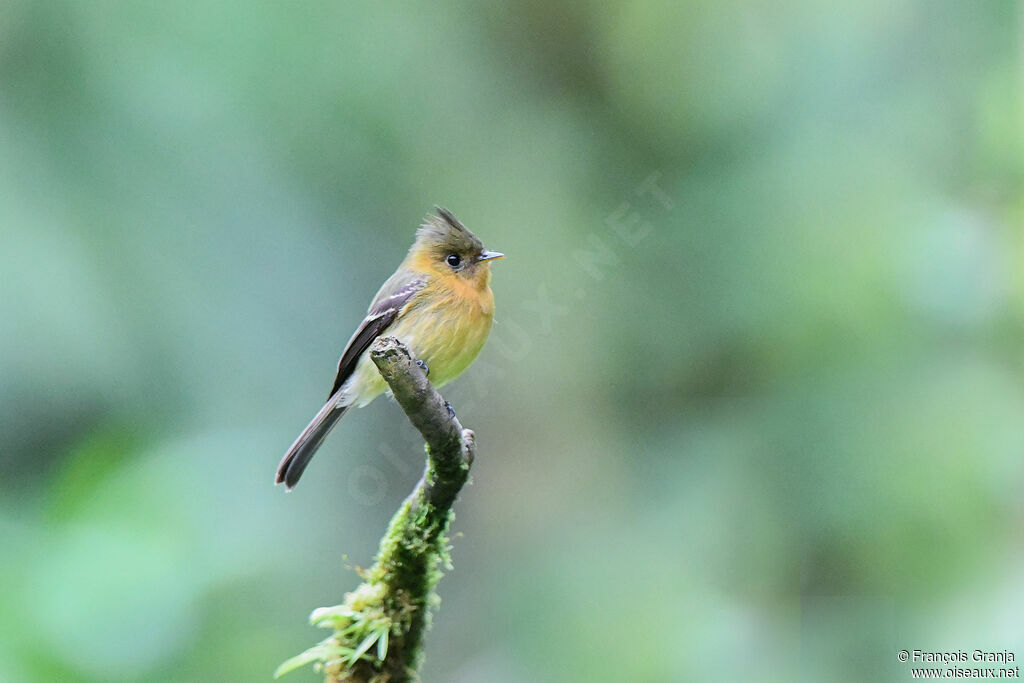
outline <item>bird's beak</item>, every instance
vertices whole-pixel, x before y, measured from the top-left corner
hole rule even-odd
[[[477,261],[480,262],[499,259],[503,258],[505,255],[499,252],[484,250],[478,258]]]

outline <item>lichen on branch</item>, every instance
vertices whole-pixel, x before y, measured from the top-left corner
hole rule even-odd
[[[463,428],[449,405],[431,384],[407,347],[394,337],[383,337],[375,341],[368,352],[402,409],[426,441],[427,462],[422,478],[393,517],[381,544],[373,566],[362,574],[365,581],[339,605],[315,610],[310,617],[312,624],[333,629],[332,636],[279,666],[276,677],[309,663],[322,668],[327,682],[398,683],[416,679],[422,656],[423,635],[430,625],[430,610],[439,601],[434,590],[445,569],[451,569],[446,534],[453,517],[452,505],[466,481],[475,451],[474,433]]]

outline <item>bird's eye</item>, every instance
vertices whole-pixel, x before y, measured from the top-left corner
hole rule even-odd
[[[447,264],[453,268],[457,268],[461,263],[461,257],[455,253],[447,255],[446,260]]]

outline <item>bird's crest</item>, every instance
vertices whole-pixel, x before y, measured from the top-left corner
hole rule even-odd
[[[483,243],[449,211],[443,207],[435,206],[435,214],[429,214],[416,233],[416,242],[423,246],[453,251],[457,253],[468,253],[483,250]]]

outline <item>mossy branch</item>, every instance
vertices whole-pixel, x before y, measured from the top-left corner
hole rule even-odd
[[[393,337],[381,337],[370,347],[370,356],[401,407],[426,441],[427,463],[421,480],[393,517],[372,568],[363,573],[364,583],[346,596],[343,604],[315,610],[310,618],[314,624],[335,629],[332,636],[281,665],[276,677],[310,662],[322,667],[328,683],[342,682],[373,683],[397,683],[416,679],[422,656],[422,640],[430,622],[430,608],[438,602],[434,589],[442,575],[442,568],[450,568],[446,533],[453,517],[451,507],[468,477],[475,450],[474,432],[463,428],[445,400],[433,387],[407,347]]]

